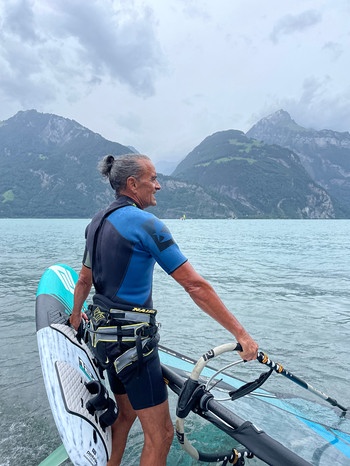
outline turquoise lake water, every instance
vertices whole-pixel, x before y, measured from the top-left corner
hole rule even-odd
[[[261,349],[292,371],[346,406],[350,406],[349,372],[348,363],[350,344],[350,220],[165,220],[184,253],[199,272],[209,280],[225,303],[258,342]],[[84,245],[84,232],[88,219],[76,220],[0,219],[0,289],[1,305],[0,320],[1,388],[0,411],[1,422],[0,449],[0,466],[35,466],[61,443],[50,412],[42,379],[35,333],[35,293],[41,275],[48,266],[58,262],[66,263],[79,271]],[[154,302],[161,325],[161,344],[196,358],[209,349],[232,339],[228,333],[196,307],[188,296],[173,279],[156,266],[154,278]],[[130,439],[125,465],[136,465],[142,440],[137,426]],[[174,444],[168,462],[169,466],[191,464]],[[274,390],[292,392],[300,389],[284,379],[277,380]],[[234,373],[242,378],[249,373],[249,368],[241,367]]]

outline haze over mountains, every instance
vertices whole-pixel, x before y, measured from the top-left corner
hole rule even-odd
[[[157,195],[158,205],[150,210],[162,218],[179,218],[184,214],[189,218],[350,218],[350,134],[328,130],[317,131],[303,128],[293,121],[288,113],[281,110],[256,123],[246,134],[237,130],[222,131],[209,136],[190,152],[175,169],[171,176],[158,175],[162,188]],[[106,206],[113,198],[112,190],[97,171],[97,163],[105,155],[110,153],[116,156],[136,150],[107,140],[76,122],[56,115],[39,113],[34,110],[20,112],[0,124],[0,217],[10,217],[89,218],[99,209]]]

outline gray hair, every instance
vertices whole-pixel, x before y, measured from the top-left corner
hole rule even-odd
[[[145,155],[131,153],[116,157],[116,158],[112,155],[107,155],[99,162],[98,167],[99,170],[104,177],[108,178],[112,187],[118,196],[119,192],[126,188],[127,179],[131,176],[137,178],[141,176],[143,172],[143,168],[138,161],[143,160],[151,160]]]

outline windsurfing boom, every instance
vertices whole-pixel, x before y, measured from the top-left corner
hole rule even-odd
[[[264,353],[259,352],[258,361],[269,366],[269,370],[252,382],[237,384],[237,379],[222,371],[243,361],[241,359],[229,364],[218,371],[207,367],[207,364],[222,353],[242,350],[239,344],[229,343],[217,347],[204,354],[197,362],[161,346],[160,351],[164,377],[170,389],[178,395],[176,418],[176,433],[182,448],[196,460],[211,462],[223,461],[223,466],[229,462],[244,465],[244,458],[257,457],[269,465],[282,466],[304,466],[312,464],[323,465],[341,465],[350,464],[350,448],[349,421],[342,420],[346,432],[307,419],[302,411],[297,411],[285,401],[259,388],[274,372],[283,373],[275,367],[283,367],[268,360],[268,365]],[[209,421],[241,444],[242,448],[233,447],[222,452],[207,453],[200,451],[191,443],[185,432],[185,419],[191,411]],[[271,425],[266,426],[272,433],[280,431],[282,439],[285,432],[287,446],[249,421],[245,421],[235,413],[242,407],[249,410],[249,404],[255,410],[266,411]],[[233,399],[239,401],[239,405],[232,403]],[[343,409],[342,405],[330,403]],[[227,398],[221,398],[224,392]],[[221,373],[221,380],[216,378]],[[241,399],[247,395],[246,400]],[[327,402],[329,397],[325,395]]]

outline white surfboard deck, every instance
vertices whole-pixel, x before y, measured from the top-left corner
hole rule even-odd
[[[99,423],[99,417],[104,411],[98,411],[92,416],[86,408],[86,402],[93,397],[86,387],[84,383],[94,380],[104,383],[94,362],[92,353],[84,342],[79,343],[74,329],[65,324],[72,310],[74,286],[78,276],[75,271],[66,265],[60,264],[49,267],[45,272],[39,284],[37,295],[36,308],[37,339],[44,382],[51,410],[60,436],[66,451],[70,459],[75,466],[105,466],[110,456],[111,450],[111,428],[102,429]]]

